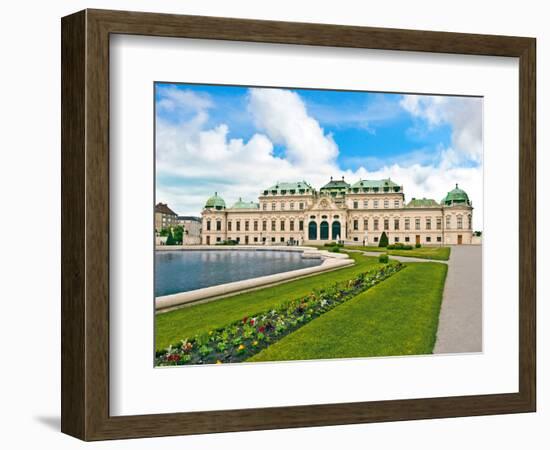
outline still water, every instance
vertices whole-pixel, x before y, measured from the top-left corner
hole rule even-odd
[[[155,295],[160,296],[202,288],[267,275],[320,265],[322,261],[318,259],[302,259],[300,252],[262,250],[258,251],[250,250],[191,250],[189,251],[158,251],[155,255]]]

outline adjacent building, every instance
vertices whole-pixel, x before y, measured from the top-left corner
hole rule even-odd
[[[260,192],[258,202],[239,200],[229,207],[217,192],[206,201],[202,214],[202,244],[211,245],[230,240],[246,245],[321,244],[325,241],[338,241],[366,245],[377,245],[383,232],[387,235],[391,244],[397,243],[431,245],[451,245],[472,244],[472,222],[473,206],[466,192],[456,185],[439,203],[433,199],[413,198],[406,204],[403,187],[390,179],[376,180],[360,180],[350,185],[343,179],[332,179],[318,190],[305,181],[278,183]]]
[[[175,212],[170,209],[166,203],[158,203],[155,207],[155,232],[158,233],[163,229],[173,227],[178,225],[178,216]]]
[[[201,218],[193,216],[178,216],[178,224],[184,226],[183,245],[197,245],[201,244],[201,230],[202,232]]]

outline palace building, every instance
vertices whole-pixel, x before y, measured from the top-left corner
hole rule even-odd
[[[306,181],[278,183],[262,191],[257,202],[240,200],[229,207],[218,193],[208,199],[202,212],[202,244],[213,245],[230,240],[244,245],[320,244],[324,242],[341,241],[349,244],[377,245],[383,232],[387,234],[390,244],[455,245],[472,243],[472,220],[473,206],[467,194],[456,185],[440,203],[432,199],[413,198],[406,204],[403,187],[389,179],[377,180],[360,180],[353,184],[348,183],[343,179],[336,180],[332,179],[317,191]]]

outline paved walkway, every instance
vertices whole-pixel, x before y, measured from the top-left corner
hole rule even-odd
[[[447,263],[449,267],[444,290],[434,353],[470,353],[482,351],[482,247],[475,245],[464,245],[462,246],[453,246],[449,261],[439,261],[408,257],[403,257],[390,255],[390,258],[405,262],[425,262],[429,261]],[[381,253],[373,252],[362,252],[367,256],[377,256]]]
[[[477,245],[465,245],[452,247],[440,316],[437,336],[434,353],[449,353],[482,352],[482,247]]]

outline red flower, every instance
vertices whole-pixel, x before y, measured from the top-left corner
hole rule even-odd
[[[250,319],[250,325],[254,326],[255,321],[253,320],[255,319]]]
[[[248,321],[248,317],[246,315],[242,320],[243,324],[247,324],[245,323]]]
[[[170,361],[178,361],[180,360],[180,356],[176,354],[171,354],[166,358]]]
[[[260,326],[262,327],[259,327],[258,332],[263,333],[265,331],[265,327],[264,326]]]

